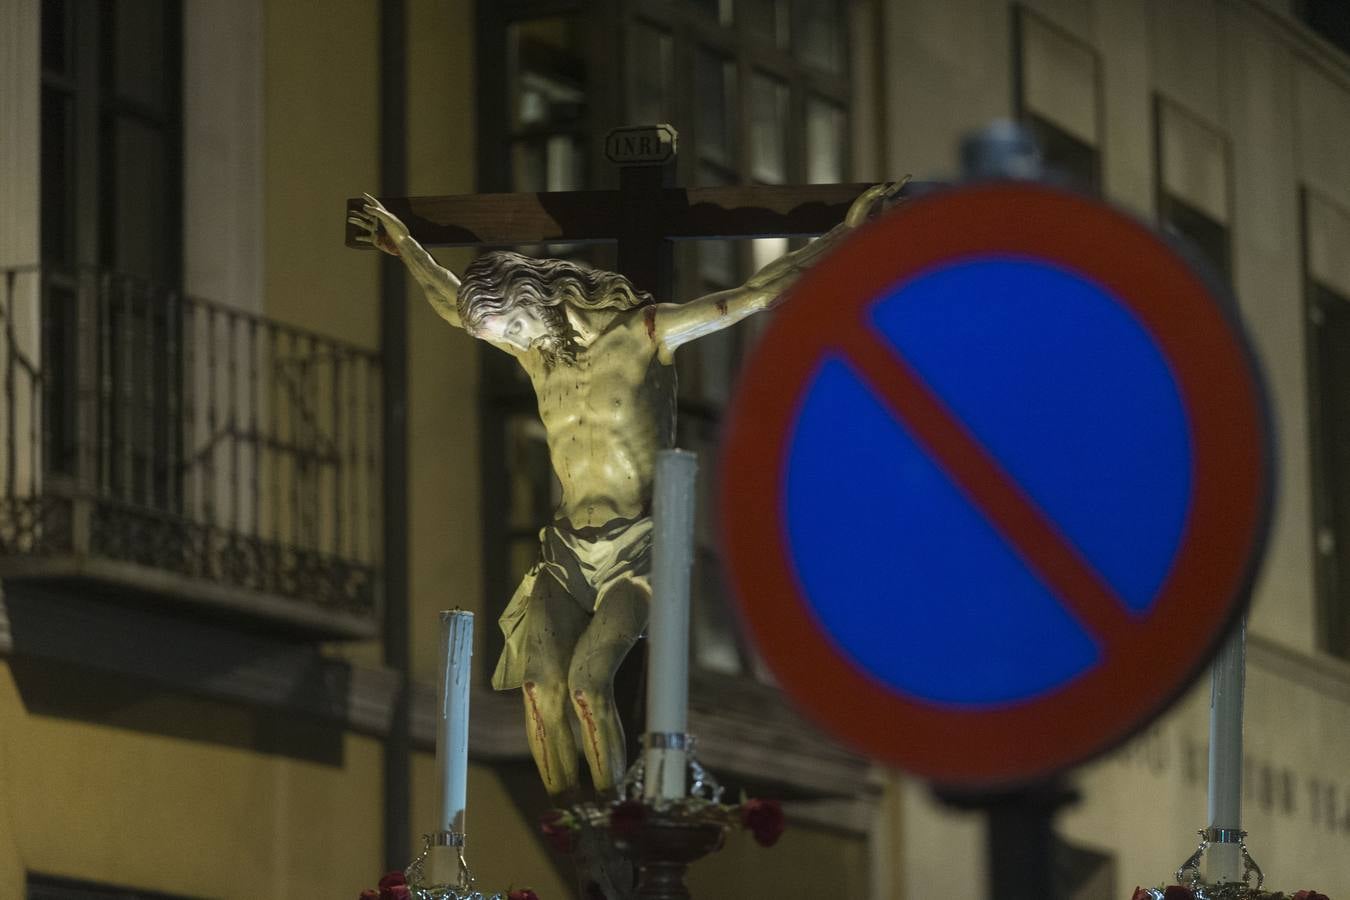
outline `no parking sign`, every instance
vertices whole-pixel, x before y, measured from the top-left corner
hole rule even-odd
[[[1244,603],[1267,528],[1272,464],[1264,390],[1226,294],[1152,230],[1108,206],[1043,184],[998,181],[922,197],[858,231],[803,277],[749,359],[727,428],[722,507],[731,578],[751,633],[785,690],[822,726],[863,752],[942,784],[978,788],[1034,781],[1112,747],[1158,715],[1208,660]]]

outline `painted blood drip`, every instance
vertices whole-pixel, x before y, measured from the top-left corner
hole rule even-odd
[[[545,738],[545,728],[543,719],[538,709],[535,694],[535,684],[531,682],[524,682],[524,688],[535,727],[535,736],[540,749],[540,758],[543,771],[543,776],[546,783],[551,782],[550,763]]]
[[[598,763],[602,758],[597,738],[597,727],[594,721],[592,713],[583,691],[578,690],[574,694],[575,700],[587,729],[587,733],[592,747],[594,758]]]
[[[648,306],[644,312],[644,322],[647,334],[650,340],[655,340],[655,324],[656,310],[655,306]]]

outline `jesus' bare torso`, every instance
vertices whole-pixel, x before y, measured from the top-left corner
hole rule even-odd
[[[555,516],[576,528],[602,526],[616,519],[634,519],[645,513],[651,498],[656,451],[673,446],[675,423],[676,383],[673,367],[659,362],[657,349],[646,331],[650,307],[612,313],[602,332],[567,365],[550,365],[540,349],[517,357],[532,381],[547,439],[550,458],[561,488],[561,501]]]
[[[674,443],[676,398],[673,355],[680,346],[771,307],[807,266],[852,228],[896,199],[899,185],[887,184],[868,189],[852,206],[843,223],[813,243],[773,261],[741,286],[682,304],[658,303],[619,275],[565,260],[537,260],[506,252],[485,253],[466,268],[462,279],[438,264],[374,198],[348,220],[365,230],[361,238],[402,259],[442,319],[512,355],[530,377],[562,497],[553,522],[542,530],[538,562],[525,576],[500,620],[507,642],[492,683],[499,689],[522,688],[529,745],[546,788],[559,802],[568,802],[578,787],[577,749],[567,720],[569,708],[577,716],[582,749],[597,791],[611,791],[624,775],[624,732],[613,699],[613,679],[619,665],[646,625],[650,600],[650,506],[656,453]]]

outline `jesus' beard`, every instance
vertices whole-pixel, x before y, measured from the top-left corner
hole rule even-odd
[[[549,334],[536,341],[534,345],[540,352],[547,370],[551,371],[559,362],[568,365],[575,365],[579,354],[583,349],[576,339],[577,333],[571,326],[564,315],[560,313],[555,317],[548,317]]]

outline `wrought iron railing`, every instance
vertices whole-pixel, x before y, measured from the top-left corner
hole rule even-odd
[[[0,558],[78,555],[129,564],[374,621],[379,554],[380,359],[365,349],[234,308],[188,297],[129,276],[97,271],[29,267],[2,271],[0,363],[4,395],[0,418]]]

